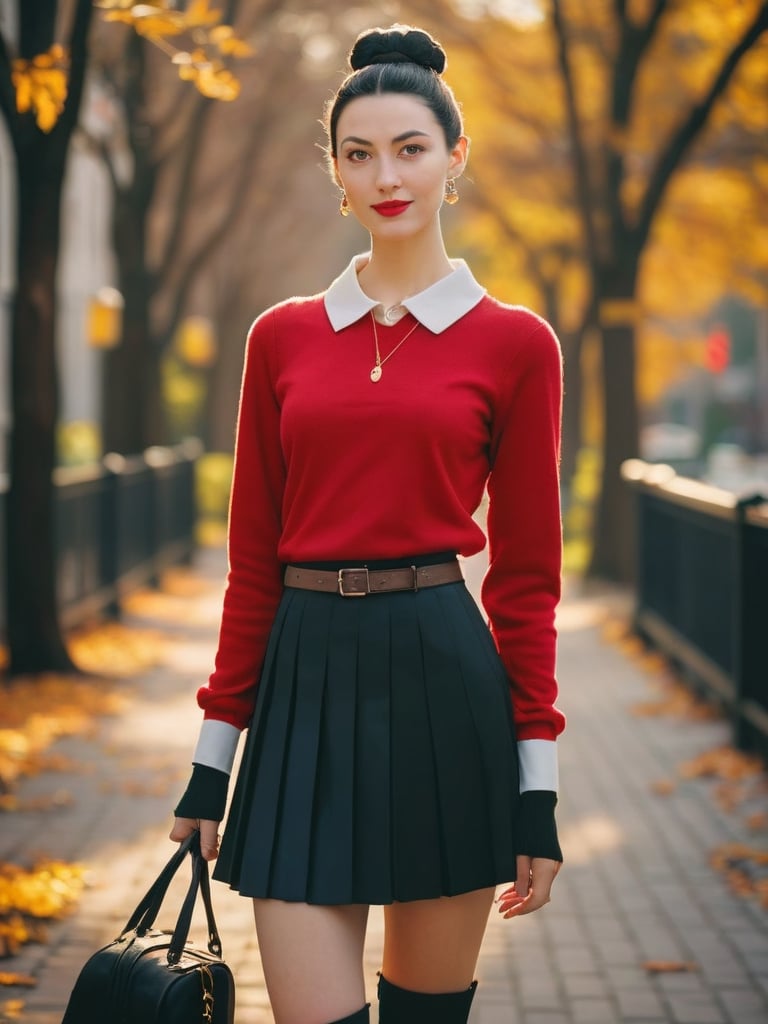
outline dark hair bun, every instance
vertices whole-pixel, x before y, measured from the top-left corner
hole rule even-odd
[[[375,28],[363,32],[356,40],[349,57],[349,62],[352,70],[356,71],[373,64],[388,63],[413,63],[441,74],[446,66],[446,55],[440,44],[425,31],[404,25],[396,25],[388,29]]]

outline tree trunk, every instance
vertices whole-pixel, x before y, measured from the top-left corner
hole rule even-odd
[[[147,232],[150,207],[155,188],[157,170],[152,151],[152,130],[146,119],[146,43],[139,35],[131,35],[126,46],[124,91],[133,167],[130,182],[124,186],[115,179],[112,233],[118,270],[118,286],[124,298],[123,327],[119,346],[108,353],[105,364],[104,387],[103,439],[105,449],[126,454],[135,454],[154,444],[163,444],[167,439],[161,394],[160,368],[161,346],[152,338],[149,308],[155,285],[147,265]]]
[[[55,432],[58,404],[55,350],[55,292],[63,163],[50,154],[51,147],[42,143],[26,147],[18,157],[18,278],[12,313],[11,387],[14,402],[10,441],[10,487],[8,495],[6,537],[8,639],[11,675],[46,670],[69,671],[75,669],[64,645],[58,618],[56,585],[55,502],[52,474],[55,463]]]
[[[120,344],[108,353],[105,367],[103,425],[105,450],[134,455],[153,444],[160,444],[167,440],[162,422],[160,385],[159,346],[153,344],[150,325],[149,300],[152,290],[150,274],[146,267],[146,212],[139,197],[144,193],[143,183],[135,182],[132,186],[115,194],[114,226],[113,231],[118,267],[118,286],[124,298],[123,321]]]
[[[564,362],[564,388],[563,399],[562,432],[561,477],[563,494],[566,499],[569,495],[571,482],[576,470],[578,452],[582,442],[582,391],[581,346],[583,334],[581,332],[561,336]]]
[[[31,114],[16,116],[15,110],[4,110],[16,159],[18,206],[16,288],[13,299],[11,334],[11,381],[12,419],[9,442],[10,481],[5,532],[7,632],[10,674],[75,670],[64,643],[58,614],[55,503],[53,477],[58,401],[55,343],[56,281],[60,234],[61,197],[68,149],[80,107],[87,53],[87,40],[93,9],[90,0],[79,0],[72,12],[68,93],[65,106],[52,130],[46,135],[36,125]],[[57,14],[56,0],[41,0],[36,4],[19,5],[19,55],[27,59],[44,52],[53,41]]]
[[[249,324],[248,316],[236,307],[228,316],[224,310],[217,326],[220,334],[216,364],[211,368],[206,395],[205,434],[204,440],[207,451],[230,452],[234,451],[234,435],[244,358],[246,336]]]
[[[602,355],[604,418],[603,460],[601,488],[595,515],[592,552],[588,575],[623,582],[630,582],[634,575],[634,547],[635,539],[631,495],[620,475],[621,464],[638,453],[639,419],[636,389],[636,370],[635,325],[633,315],[635,274],[633,270],[623,281],[624,287],[609,289],[602,307],[601,348]]]

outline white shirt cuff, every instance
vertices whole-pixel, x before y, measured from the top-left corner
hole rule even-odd
[[[551,740],[535,739],[517,741],[520,779],[519,788],[521,793],[534,790],[558,791],[558,759],[556,742]]]
[[[208,766],[230,775],[241,730],[229,723],[213,719],[204,719],[199,736],[197,745],[192,759],[194,763]]]

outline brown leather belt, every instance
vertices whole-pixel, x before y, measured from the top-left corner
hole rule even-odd
[[[370,594],[403,591],[417,591],[424,588],[460,581],[463,577],[460,565],[455,560],[451,562],[425,566],[375,570],[364,567],[345,568],[338,570],[318,570],[287,566],[284,576],[284,584],[288,587],[340,594],[344,597],[362,597]]]

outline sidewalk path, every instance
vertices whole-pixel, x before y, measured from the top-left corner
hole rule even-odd
[[[647,673],[601,639],[601,625],[621,597],[605,593],[584,597],[574,593],[565,600],[560,618],[560,682],[569,728],[560,742],[561,777],[560,830],[567,864],[556,882],[552,903],[541,912],[512,922],[492,917],[483,948],[472,1024],[766,1024],[768,1020],[768,912],[749,899],[734,895],[709,865],[711,850],[725,842],[751,842],[741,813],[722,810],[713,799],[712,783],[688,779],[663,796],[653,791],[654,782],[675,778],[680,763],[728,741],[724,723],[632,716],[630,706],[651,696]],[[0,859],[27,864],[34,851],[88,863],[92,882],[74,915],[50,928],[49,944],[25,947],[15,960],[0,962],[0,970],[34,974],[39,983],[33,990],[0,989],[0,1006],[15,996],[26,1001],[21,1020],[30,1024],[59,1024],[76,974],[89,953],[115,936],[172,849],[166,837],[173,803],[182,786],[199,722],[193,691],[210,670],[216,637],[224,565],[221,551],[205,551],[199,557],[195,574],[209,584],[198,597],[178,599],[176,616],[132,617],[136,624],[162,629],[170,638],[165,663],[135,681],[133,699],[123,716],[102,720],[96,737],[59,742],[56,749],[93,770],[27,780],[20,791],[22,797],[65,787],[75,795],[75,805],[43,813],[19,813],[0,816]],[[271,1023],[248,902],[217,885],[213,894],[227,958],[236,973],[238,992],[237,1024]],[[373,910],[366,953],[369,996],[374,1004],[382,934],[380,912]],[[651,974],[643,965],[649,961],[681,962],[696,967],[687,971]],[[171,928],[184,880],[179,880],[158,923]],[[482,567],[467,566],[475,583]]]

